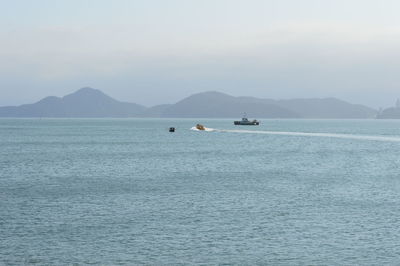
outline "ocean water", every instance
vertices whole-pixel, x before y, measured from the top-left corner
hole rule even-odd
[[[400,265],[400,121],[386,120],[263,120],[259,127],[234,127],[231,120],[157,119],[0,119],[0,265],[23,265],[27,264],[50,265],[94,264],[111,265],[123,264],[174,265],[184,264],[293,265]],[[198,122],[215,130],[208,132],[189,130]],[[176,126],[176,133],[168,133],[169,126]]]

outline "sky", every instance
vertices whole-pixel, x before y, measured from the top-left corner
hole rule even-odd
[[[335,97],[354,103],[364,104],[375,108],[393,106],[400,93],[400,1],[394,0],[47,0],[0,0],[0,106],[33,103],[48,95],[62,96],[87,86],[98,89],[119,100],[138,103],[148,106],[165,103],[173,103],[194,93],[213,90],[237,96],[251,96],[274,99]]]

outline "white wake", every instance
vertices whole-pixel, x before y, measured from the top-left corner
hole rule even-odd
[[[331,133],[318,133],[296,132],[274,131],[268,131],[246,130],[230,130],[220,129],[206,128],[205,132],[206,131],[224,132],[229,133],[234,133],[257,134],[275,135],[292,136],[316,137],[339,138],[344,139],[367,140],[373,141],[394,142],[400,142],[400,137],[384,136],[362,135],[349,134]],[[194,126],[191,130],[197,130]]]

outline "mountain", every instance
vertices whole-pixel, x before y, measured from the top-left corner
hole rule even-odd
[[[341,100],[333,98],[317,99],[302,99],[282,100],[262,99],[251,97],[235,97],[218,92],[205,92],[192,95],[165,109],[161,116],[166,117],[191,117],[230,118],[241,117],[245,111],[250,117],[265,118],[373,118],[376,114],[375,110],[366,106],[351,104]]]
[[[65,96],[61,98],[52,96],[43,99],[33,104],[28,104],[15,107],[0,107],[0,117],[134,117],[140,115],[146,108],[143,106],[133,103],[120,102],[108,96],[99,90],[98,90],[87,87],[79,90],[71,94]]]
[[[278,102],[279,105],[298,114],[304,118],[344,118],[348,119],[353,118],[373,118],[376,114],[376,110],[362,105],[353,104],[334,98],[325,98],[321,99],[302,99],[280,100]]]
[[[377,118],[380,119],[400,119],[400,99],[397,99],[395,106],[396,107],[391,107],[380,111],[377,115]]]
[[[214,91],[205,92],[192,95],[174,104],[167,104],[159,105],[148,108],[137,104],[117,101],[98,90],[86,87],[61,98],[52,96],[43,99],[33,104],[10,107],[0,107],[0,117],[156,117],[179,118],[240,118],[245,111],[251,118],[373,118],[376,114],[375,110],[365,106],[352,104],[334,98],[316,99],[299,99],[283,100],[263,99],[252,97],[237,97]]]
[[[400,119],[400,108],[392,107],[385,109],[378,114],[377,117],[379,119]]]
[[[222,93],[213,91],[211,92],[207,92],[195,94],[186,98],[167,108],[162,114],[163,117],[184,117],[188,118],[192,117],[194,118],[198,117],[209,118],[237,118],[242,116],[244,111],[253,117],[272,118],[298,118],[299,115],[291,111],[274,104],[270,104],[244,97],[235,97]]]

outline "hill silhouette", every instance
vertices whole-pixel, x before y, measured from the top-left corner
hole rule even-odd
[[[212,91],[210,92],[205,92],[192,95],[184,99],[173,105],[166,107],[161,115],[163,117],[215,117],[228,118],[241,117],[244,111],[252,117],[265,118],[373,118],[376,114],[376,110],[362,105],[351,104],[341,100],[333,98],[315,99],[299,99],[283,100],[263,99],[251,97],[235,97],[219,92]]]
[[[374,118],[377,112],[373,109],[362,105],[352,104],[335,98],[313,99],[297,99],[283,100],[263,99],[252,97],[236,97],[216,91],[210,91],[191,95],[174,104],[167,104],[159,105],[148,108],[138,104],[118,101],[98,90],[87,87],[61,98],[53,96],[47,97],[35,103],[18,106],[0,107],[0,117],[115,117],[148,117],[193,118],[240,118],[245,111],[249,116],[256,118]]]
[[[146,108],[143,106],[133,103],[120,102],[110,97],[99,90],[87,87],[85,87],[71,94],[65,96],[61,98],[52,96],[43,99],[33,104],[28,104],[15,107],[0,107],[0,116],[5,117],[128,117],[137,116],[143,112]]]
[[[377,115],[377,118],[380,119],[400,119],[400,99],[397,99],[396,103],[394,107],[390,107],[380,111]]]
[[[213,91],[211,92],[207,92],[195,94],[188,97],[167,108],[163,111],[162,117],[192,117],[227,118],[241,117],[245,111],[253,117],[268,118],[297,118],[301,116],[292,111],[281,107],[275,104],[265,103],[261,101],[260,102],[243,97],[235,97],[222,93]]]

